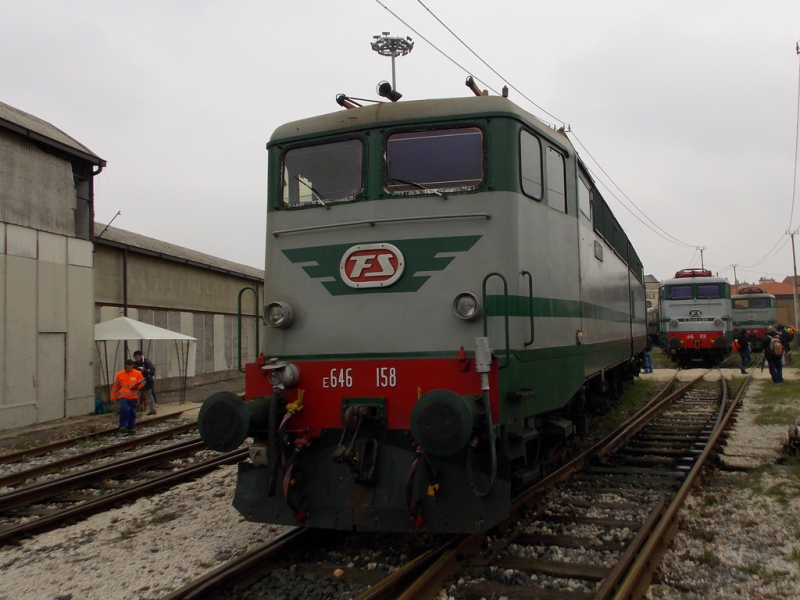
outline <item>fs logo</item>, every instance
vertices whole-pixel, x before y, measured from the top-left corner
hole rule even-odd
[[[688,314],[689,316],[694,318],[702,316],[702,311],[700,310],[690,310]]]
[[[388,287],[400,280],[405,268],[404,256],[396,246],[386,243],[356,245],[348,249],[342,257],[339,268],[342,281],[349,287],[358,289]]]
[[[752,321],[756,320],[757,316],[756,314],[748,314],[747,316],[746,314],[746,319]]]

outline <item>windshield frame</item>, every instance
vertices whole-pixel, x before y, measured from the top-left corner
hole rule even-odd
[[[484,124],[473,121],[459,121],[457,122],[442,122],[432,123],[424,126],[404,127],[394,127],[385,131],[381,141],[382,167],[382,185],[384,193],[394,198],[408,196],[435,196],[444,197],[456,194],[476,193],[486,186],[489,178],[489,150],[487,129]],[[481,180],[473,186],[445,187],[432,187],[424,182],[408,181],[407,184],[414,189],[400,190],[394,190],[389,187],[391,181],[401,181],[390,178],[389,173],[388,154],[389,140],[393,135],[427,132],[441,130],[454,130],[457,129],[476,129],[480,131],[481,137]]]
[[[279,165],[276,207],[281,210],[297,210],[313,208],[327,208],[331,205],[336,205],[360,201],[365,197],[367,189],[367,166],[369,151],[369,145],[366,136],[358,134],[350,133],[345,135],[311,139],[281,147]],[[340,198],[323,198],[321,203],[316,197],[316,190],[308,190],[312,197],[312,201],[294,204],[287,204],[284,200],[284,192],[286,184],[286,159],[290,152],[300,149],[345,142],[357,141],[361,144],[360,187],[356,194]],[[298,185],[305,185],[302,181]]]

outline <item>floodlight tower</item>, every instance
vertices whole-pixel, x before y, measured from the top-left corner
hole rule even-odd
[[[373,36],[374,41],[371,44],[372,49],[382,56],[390,56],[392,59],[392,89],[396,91],[395,62],[395,58],[399,56],[404,56],[410,53],[413,48],[414,44],[410,37],[392,37],[389,32],[382,32],[382,35]]]

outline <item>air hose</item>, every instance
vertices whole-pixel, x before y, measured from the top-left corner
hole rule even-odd
[[[481,373],[482,383],[485,377],[486,380],[483,392],[483,404],[487,423],[491,462],[491,467],[490,480],[485,490],[480,490],[474,478],[474,457],[477,446],[480,440],[480,436],[476,435],[470,441],[466,461],[467,478],[470,488],[478,498],[483,498],[487,496],[491,493],[496,479],[497,465],[497,459],[494,428],[491,416],[491,409],[489,400],[488,379],[485,373]]]
[[[277,450],[276,446],[277,406],[281,396],[282,388],[275,385],[269,408],[268,433],[268,463],[270,468],[268,483],[268,497],[274,497],[276,491],[278,467]]]

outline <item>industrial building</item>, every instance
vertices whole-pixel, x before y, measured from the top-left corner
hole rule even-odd
[[[255,359],[256,353],[256,327],[261,327],[260,307],[263,296],[264,271],[117,228],[95,223],[95,319],[99,323],[123,316],[197,338],[189,347],[187,379],[190,386],[225,380],[241,375],[237,367]],[[157,369],[156,389],[163,391],[177,389],[183,359],[179,345],[166,341],[129,344],[128,355],[141,348]],[[124,348],[107,348],[112,369],[120,368],[125,357]],[[239,352],[239,300],[241,300],[241,362]],[[99,387],[104,383],[98,362],[95,384]]]
[[[76,140],[48,122],[0,102],[0,430],[91,413],[104,381],[100,367],[107,362],[112,374],[133,351],[142,348],[157,367],[156,390],[166,391],[178,388],[180,380],[191,386],[239,377],[239,365],[255,359],[264,275],[263,271],[116,228],[94,223],[93,179],[107,163]],[[102,347],[94,342],[94,325],[122,315],[196,338],[188,347],[188,356],[169,341],[141,342]]]
[[[91,412],[94,405],[94,292],[92,231],[93,215],[93,179],[107,163],[81,143],[47,122],[0,102],[0,430]]]

